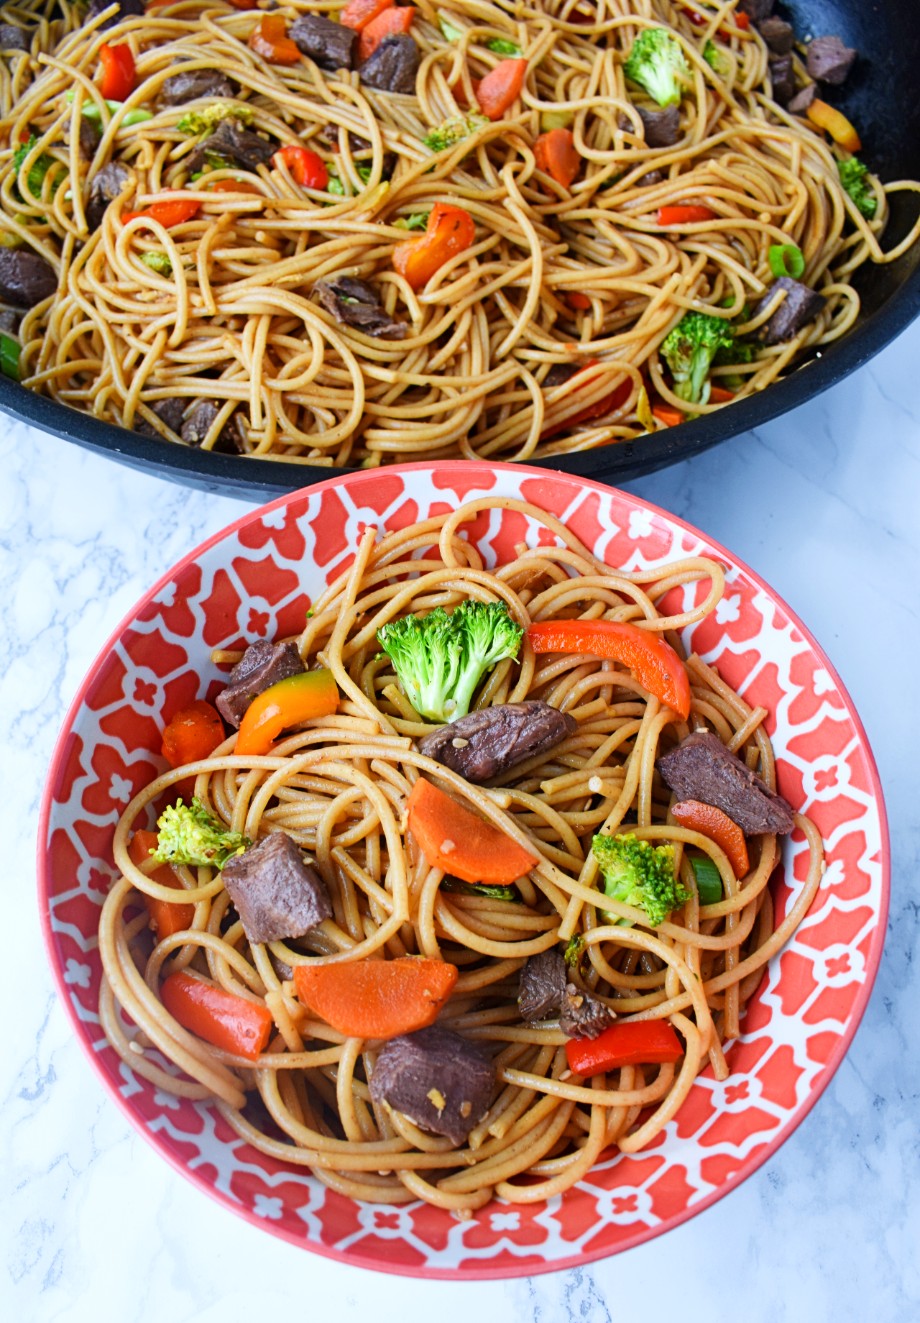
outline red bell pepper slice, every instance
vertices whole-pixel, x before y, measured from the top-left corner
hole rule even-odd
[[[638,1064],[660,1064],[677,1062],[684,1053],[684,1047],[669,1021],[655,1020],[617,1022],[594,1039],[571,1039],[566,1042],[565,1049],[568,1065],[572,1072],[585,1078],[623,1066]]]
[[[662,226],[680,225],[710,221],[716,219],[716,212],[704,205],[686,204],[664,206],[658,209],[657,216],[657,225]]]
[[[289,144],[276,151],[272,159],[275,165],[284,164],[298,185],[323,191],[327,188],[329,177],[327,168],[321,157],[314,151],[302,145]]]
[[[299,61],[301,54],[295,42],[287,36],[287,26],[284,18],[278,15],[265,14],[250,34],[248,44],[251,49],[271,63],[282,65],[293,65]]]
[[[612,391],[593,404],[573,415],[541,432],[541,441],[546,441],[578,425],[600,418],[622,406],[628,398],[632,388],[632,381],[628,378]],[[590,360],[575,374],[576,378],[597,365],[599,360]],[[565,296],[569,304],[573,303],[578,294],[569,293]],[[589,307],[590,301],[586,300]]]
[[[274,740],[285,730],[315,718],[335,713],[339,700],[339,694],[333,674],[325,668],[289,676],[266,689],[254,699],[245,712],[239,728],[234,752],[243,755],[262,755],[268,753]]]
[[[620,662],[633,670],[642,686],[685,720],[690,714],[691,698],[689,679],[683,663],[673,648],[659,635],[626,622],[603,620],[564,619],[535,622],[527,628],[527,637],[535,653],[584,653]]]
[[[222,719],[214,707],[204,700],[197,700],[177,711],[163,731],[162,752],[171,767],[176,768],[208,758],[217,746],[226,738]]]
[[[250,1001],[185,972],[178,972],[165,979],[160,988],[160,999],[167,1010],[181,1026],[205,1041],[227,1051],[255,1061],[268,1045],[274,1020],[266,1007]]]
[[[104,42],[100,47],[99,52],[102,69],[102,74],[99,86],[103,99],[121,102],[125,100],[134,89],[136,80],[136,71],[133,53],[127,44],[110,45]]]
[[[338,21],[345,26],[360,32],[372,22],[382,12],[393,5],[394,0],[349,0],[338,16]]]
[[[396,6],[391,4],[361,29],[358,47],[358,62],[362,63],[370,58],[381,42],[387,36],[405,34],[410,30],[416,11],[413,6]]]
[[[200,212],[201,202],[198,198],[177,196],[177,197],[154,203],[142,210],[123,213],[121,222],[126,223],[134,219],[143,218],[158,222],[168,229],[193,219]]]
[[[451,258],[471,246],[475,238],[475,224],[469,213],[453,205],[436,203],[430,212],[425,234],[419,238],[401,242],[394,247],[392,257],[394,269],[403,276],[414,290],[421,289],[436,272]]]
[[[528,65],[526,59],[510,58],[501,61],[485,75],[478,85],[476,94],[481,112],[488,118],[494,121],[502,118],[518,97],[523,87]]]
[[[696,800],[685,800],[674,804],[671,809],[672,816],[679,825],[698,832],[719,845],[727,856],[737,879],[746,876],[749,870],[749,859],[744,834],[740,827],[719,808]]]

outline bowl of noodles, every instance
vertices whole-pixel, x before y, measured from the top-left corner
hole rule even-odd
[[[576,477],[525,466],[455,462],[336,477],[257,509],[190,554],[148,591],[105,646],[80,689],[61,733],[46,787],[39,836],[39,897],[49,958],[75,1031],[103,1084],[140,1134],[197,1186],[267,1232],[322,1254],[381,1270],[435,1277],[503,1277],[583,1264],[652,1238],[715,1202],[768,1159],[809,1111],[841,1062],[868,1000],[882,949],[888,895],[887,833],[878,776],[857,714],[820,647],[764,582],[701,532],[632,496]],[[480,658],[462,704],[454,667],[447,725],[430,711],[445,695],[415,686],[391,637],[484,615],[514,636]],[[710,784],[689,797],[667,761],[700,742],[775,816],[750,822]],[[474,770],[481,730],[536,711],[556,724],[547,739],[518,731],[493,762]],[[624,890],[610,859],[655,859],[658,875]],[[288,862],[258,899],[257,860],[278,847]]]
[[[866,360],[918,314],[920,116],[911,103],[893,115],[890,87],[920,59],[920,38],[907,5],[865,8],[802,2],[779,34],[750,18],[773,5],[755,0],[560,0],[512,11],[498,3],[284,5],[263,11],[259,0],[120,1],[111,7],[21,0],[0,30],[0,348],[0,408],[142,468],[219,491],[268,496],[344,470],[456,458],[545,463],[592,477],[633,477],[728,438],[812,397]],[[815,82],[809,37],[840,33],[853,67]]]

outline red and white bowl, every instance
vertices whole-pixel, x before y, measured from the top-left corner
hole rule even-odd
[[[142,1135],[191,1181],[258,1227],[321,1254],[379,1270],[431,1277],[502,1278],[583,1264],[640,1243],[673,1227],[730,1191],[776,1151],[811,1108],[840,1064],[867,1003],[881,954],[888,901],[888,841],[880,784],[862,726],[829,661],[796,617],[754,573],[694,528],[630,495],[576,477],[519,466],[463,462],[410,465],[346,475],[286,496],[244,517],[186,557],[149,591],[109,640],[83,683],[59,737],[44,797],[39,839],[39,897],[49,958],[76,1031],[102,1081]],[[347,566],[363,527],[399,528],[484,495],[519,497],[552,513],[609,564],[632,570],[693,554],[713,555],[729,568],[725,596],[712,617],[687,631],[687,639],[749,702],[767,707],[782,794],[817,823],[827,846],[827,869],[812,909],[788,946],[771,964],[728,1053],[732,1074],[723,1084],[704,1073],[664,1137],[638,1156],[610,1153],[578,1187],[544,1205],[513,1207],[497,1201],[462,1221],[424,1204],[388,1207],[361,1205],[247,1147],[210,1108],[164,1095],[125,1066],[105,1042],[96,1017],[100,967],[95,935],[99,909],[114,871],[110,837],[131,796],[163,767],[156,751],[167,715],[195,697],[212,697],[220,682],[210,650],[299,631],[310,600]],[[491,509],[466,528],[490,563],[506,561],[529,532],[521,513]],[[801,884],[807,859],[804,841],[791,837],[773,887],[780,917]]]

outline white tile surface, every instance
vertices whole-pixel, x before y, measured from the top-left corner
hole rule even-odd
[[[99,1085],[73,1039],[46,965],[34,899],[34,845],[40,792],[57,730],[91,660],[133,602],[176,559],[249,507],[145,476],[0,418],[0,744],[3,748],[0,841],[4,842],[0,1168],[0,1317],[28,1322],[226,1323],[335,1316],[337,1323],[372,1320],[574,1323],[676,1317],[692,1323],[741,1311],[746,1323],[789,1323],[872,1319],[874,1323],[907,1323],[920,1317],[920,842],[916,770],[907,761],[918,713],[920,538],[920,323],[858,374],[796,413],[685,463],[628,484],[632,490],[703,528],[762,574],[809,626],[847,684],[873,744],[887,796],[893,851],[892,913],[885,957],[864,1024],[830,1088],[786,1146],[732,1195],[658,1241],[581,1270],[504,1283],[427,1283],[373,1274],[308,1255],[237,1219],[186,1183],[139,1139]]]

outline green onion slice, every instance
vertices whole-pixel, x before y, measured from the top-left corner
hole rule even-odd
[[[768,258],[771,271],[775,278],[788,277],[799,280],[805,269],[805,259],[800,249],[794,244],[772,245],[769,250]]]
[[[18,382],[20,378],[20,368],[19,364],[20,352],[20,344],[12,337],[5,333],[0,333],[0,372],[7,377]]]
[[[700,904],[705,905],[715,904],[721,901],[723,897],[723,888],[722,879],[717,867],[710,857],[705,855],[691,857],[690,861],[693,867]]]

